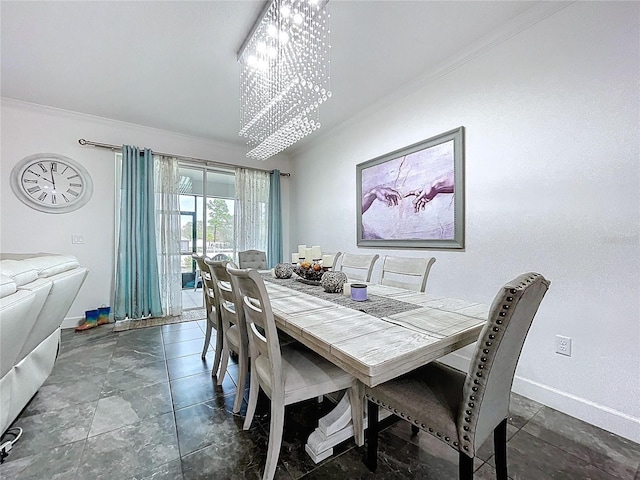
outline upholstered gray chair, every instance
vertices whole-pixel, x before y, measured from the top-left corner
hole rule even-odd
[[[240,412],[249,366],[249,346],[246,325],[243,319],[239,316],[237,307],[240,302],[240,298],[232,286],[230,276],[226,269],[227,265],[235,268],[235,263],[228,261],[207,261],[213,277],[217,302],[217,307],[220,311],[221,327],[219,334],[223,339],[222,353],[220,363],[220,369],[217,379],[218,386],[222,384],[227,371],[229,360],[229,349],[238,354],[238,378],[236,394],[233,409],[234,414]]]
[[[260,388],[271,399],[271,406],[269,439],[263,480],[272,480],[276,470],[283,434],[285,406],[341,390],[349,389],[353,418],[363,418],[362,398],[357,395],[358,390],[355,378],[319,355],[296,342],[287,346],[281,346],[270,302],[263,279],[257,271],[252,269],[235,269],[228,266],[234,289],[240,293],[244,318],[249,332],[251,359],[251,376],[249,400],[243,429],[247,430],[251,427]]]
[[[414,431],[424,430],[459,452],[459,480],[471,480],[473,476],[473,461],[478,449],[493,431],[497,479],[507,480],[506,439],[506,420],[509,413],[510,392],[518,359],[530,326],[550,283],[542,275],[535,273],[525,273],[506,284],[497,294],[491,306],[488,320],[478,339],[468,373],[464,373],[437,362],[433,362],[408,374],[365,391],[368,402],[367,461],[370,470],[375,471],[377,460],[378,410],[379,405],[411,423]]]
[[[250,268],[260,270],[267,270],[267,259],[265,251],[253,250],[247,250],[238,253],[239,267],[242,268]]]
[[[380,284],[387,285],[421,292],[425,292],[428,276],[431,268],[436,259],[433,257],[414,258],[391,256],[384,257]]]
[[[343,271],[347,276],[350,281],[356,280],[360,281],[369,282],[373,268],[379,256],[378,254],[370,255],[365,255],[346,253],[346,252],[341,255],[340,271]]]

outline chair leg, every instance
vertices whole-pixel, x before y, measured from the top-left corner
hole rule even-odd
[[[366,465],[371,472],[375,472],[377,468],[377,455],[378,439],[379,421],[378,417],[379,413],[379,409],[377,404],[369,400],[368,403],[368,410],[367,414],[368,420],[368,426],[366,434],[367,446],[367,450]]]
[[[217,374],[221,361],[222,352],[224,347],[224,338],[222,329],[219,323],[216,327],[216,345],[215,349],[214,360],[212,368],[212,376],[215,376]],[[215,316],[215,309],[214,314]]]
[[[494,448],[495,452],[496,474],[497,480],[507,480],[507,421],[505,418],[494,430]]]
[[[284,399],[281,395],[278,400],[275,395],[271,400],[271,415],[269,437],[265,469],[263,476],[263,480],[271,480],[274,478],[280,451],[283,433],[284,421]]]
[[[222,385],[227,370],[229,359],[229,347],[227,342],[223,341],[222,353],[220,365],[220,371],[218,377],[217,384]]]
[[[251,426],[252,420],[255,413],[259,391],[260,389],[259,382],[257,376],[251,380],[249,390],[249,397],[247,409],[243,426],[243,430],[248,430]],[[253,368],[253,360],[252,362],[252,372],[255,372],[255,368]]]
[[[207,320],[205,339],[202,353],[201,357],[204,361],[208,350],[212,332],[212,328],[211,324],[209,320]]]
[[[459,451],[459,480],[473,480],[474,464],[474,457],[469,457],[465,454]]]
[[[248,369],[248,354],[246,349],[241,349],[242,351],[238,354],[239,358],[238,371],[238,381],[236,391],[235,399],[233,409],[233,413],[238,413],[241,407],[245,389]]]

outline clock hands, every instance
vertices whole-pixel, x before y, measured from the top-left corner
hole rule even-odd
[[[54,184],[55,187],[55,182],[46,178],[35,172],[29,169],[28,171],[34,175],[50,183]],[[53,175],[52,178],[53,180]]]
[[[55,178],[53,172],[53,167],[50,171],[52,181],[54,192],[55,192],[56,185],[55,182]]]

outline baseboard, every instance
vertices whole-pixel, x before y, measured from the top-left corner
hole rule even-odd
[[[63,329],[70,329],[74,328],[78,326],[84,322],[85,318],[84,316],[76,316],[74,317],[66,317],[63,321],[61,325],[62,330]]]
[[[543,384],[524,378],[515,376],[512,390],[519,394],[532,399],[550,407],[635,442],[640,444],[640,419],[631,416],[619,411]]]
[[[608,407],[526,378],[515,376],[512,389],[516,393],[571,416],[640,444],[640,419]],[[460,353],[455,352],[443,357],[442,362],[463,371],[468,371],[471,358]]]

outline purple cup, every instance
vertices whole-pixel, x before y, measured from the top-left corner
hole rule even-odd
[[[367,284],[359,284],[351,284],[351,299],[355,301],[365,301],[368,299],[367,294]]]

